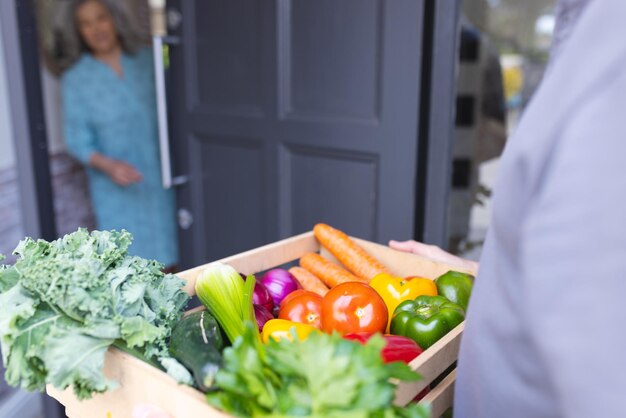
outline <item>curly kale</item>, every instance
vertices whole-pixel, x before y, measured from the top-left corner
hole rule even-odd
[[[79,399],[89,398],[92,394],[113,388],[115,384],[103,375],[104,356],[109,347],[114,345],[156,365],[156,361],[167,366],[179,381],[189,381],[190,377],[168,354],[167,341],[173,326],[180,318],[189,296],[181,290],[185,282],[173,275],[161,273],[162,265],[155,261],[129,255],[128,250],[133,236],[125,231],[89,231],[80,229],[53,242],[27,238],[20,242],[14,253],[18,256],[16,264],[0,266],[0,344],[6,370],[5,379],[9,384],[29,390],[44,390],[46,383],[61,389],[72,386]]]

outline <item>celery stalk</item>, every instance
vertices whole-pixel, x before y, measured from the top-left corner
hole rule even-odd
[[[214,316],[225,332],[232,344],[238,336],[243,334],[245,327],[245,321],[254,321],[252,299],[255,283],[254,276],[248,276],[244,284],[238,272],[230,266],[219,263],[212,263],[199,276],[196,281],[195,290],[200,300]]]
[[[242,314],[243,314],[243,321],[255,321],[254,313],[252,304],[254,288],[255,288],[256,280],[254,275],[248,275],[245,282],[244,287],[244,293],[243,304],[244,308]],[[249,307],[247,309],[244,307]]]

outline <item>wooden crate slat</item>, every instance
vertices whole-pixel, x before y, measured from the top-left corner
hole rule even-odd
[[[308,232],[299,235],[254,249],[219,260],[219,262],[230,265],[238,271],[244,274],[252,274],[272,268],[289,262],[297,259],[307,252],[315,252],[319,250],[319,244],[315,239],[312,232]],[[184,288],[185,292],[191,295],[195,294],[194,288],[197,275],[212,263],[208,263],[176,274],[187,282]]]
[[[454,369],[432,390],[431,390],[419,403],[430,404],[431,410],[431,417],[435,418],[440,416],[453,405],[454,386],[456,379],[456,369]]]
[[[451,365],[457,360],[462,333],[464,329],[465,322],[463,322],[415,359],[408,365],[422,376],[422,380],[415,382],[401,382],[398,386],[394,403],[399,406],[403,406],[407,404],[423,389],[439,376]]]
[[[71,388],[61,391],[49,385],[47,387],[48,394],[61,402],[66,408],[71,418],[93,418],[97,417],[108,418],[128,418],[132,410],[137,404],[144,403],[157,405],[166,411],[174,418],[180,418],[198,416],[209,418],[225,418],[229,416],[209,406],[201,392],[187,386],[177,384],[175,380],[165,373],[127,354],[116,349],[109,349],[105,356],[104,372],[107,377],[116,380],[119,384],[118,388],[102,394],[95,395],[90,400],[78,401],[74,395]]]

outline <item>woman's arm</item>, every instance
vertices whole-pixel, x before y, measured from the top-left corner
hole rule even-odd
[[[142,180],[141,174],[131,165],[122,161],[111,159],[99,152],[95,134],[89,122],[89,112],[79,94],[79,87],[68,78],[64,78],[62,83],[63,99],[65,141],[69,153],[86,165],[101,171],[110,177],[112,181],[121,186],[127,186]]]
[[[90,157],[89,161],[89,165],[105,173],[117,184],[121,186],[127,186],[133,183],[141,182],[143,176],[131,165],[125,162],[111,159],[98,152],[93,152]]]

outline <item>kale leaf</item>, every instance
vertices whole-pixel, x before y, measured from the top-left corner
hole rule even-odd
[[[173,325],[180,319],[189,297],[182,290],[184,282],[174,275],[161,273],[162,265],[155,261],[129,255],[128,250],[133,236],[125,231],[89,231],[81,229],[52,242],[27,238],[20,242],[14,253],[19,257],[13,266],[0,266],[0,344],[6,369],[5,378],[8,384],[30,390],[44,390],[47,383],[61,389],[71,386],[80,400],[115,387],[115,383],[106,378],[102,372],[106,350],[113,345],[124,349],[153,364],[158,361],[180,381],[191,382],[191,376],[168,354],[167,341]]]

